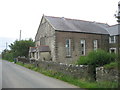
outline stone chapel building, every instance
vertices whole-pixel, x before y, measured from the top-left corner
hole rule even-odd
[[[30,47],[29,54],[31,59],[42,60],[52,61],[56,62],[67,63],[73,63],[77,60],[78,60],[80,56],[84,56],[88,54],[89,52],[93,50],[102,49],[106,51],[111,52],[117,53],[117,48],[118,42],[117,44],[118,37],[117,37],[119,33],[118,30],[118,25],[109,26],[108,24],[93,22],[80,20],[76,19],[72,19],[61,17],[45,16],[43,15],[38,29],[37,33],[35,37],[35,42],[36,46],[34,47]]]

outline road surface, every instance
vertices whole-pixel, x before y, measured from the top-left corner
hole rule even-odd
[[[57,79],[52,78],[44,75],[37,72],[35,72],[26,68],[23,67],[10,62],[0,60],[0,68],[2,64],[2,88],[79,88],[75,86],[59,80]]]

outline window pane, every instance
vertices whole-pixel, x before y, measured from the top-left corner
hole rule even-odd
[[[93,46],[94,50],[97,50],[98,46],[97,40],[94,40],[93,42]]]
[[[81,40],[80,43],[80,47],[81,47],[80,51],[82,55],[85,55],[85,40]]]
[[[110,36],[110,43],[115,43],[115,36]]]
[[[67,39],[66,42],[66,46],[65,44],[66,50],[66,56],[71,56],[71,39]]]

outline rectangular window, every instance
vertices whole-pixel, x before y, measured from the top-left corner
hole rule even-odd
[[[66,56],[71,56],[71,39],[66,39],[66,45],[65,43],[66,51]]]
[[[98,46],[98,40],[94,40],[93,43],[93,49],[96,50],[97,50]]]
[[[85,55],[85,40],[81,40],[80,43],[81,50],[80,50],[82,55]]]
[[[116,43],[116,39],[115,36],[110,36],[109,39],[109,43]]]
[[[45,37],[41,37],[43,38],[40,38],[40,45],[45,45]]]
[[[110,48],[110,53],[116,53],[116,48]]]
[[[36,57],[38,60],[38,52],[36,53],[37,57]]]
[[[35,53],[33,51],[32,56],[32,58],[35,58]]]

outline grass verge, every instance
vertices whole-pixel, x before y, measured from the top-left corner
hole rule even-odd
[[[96,89],[100,88],[104,88],[104,90],[108,90],[108,88],[117,88],[118,87],[118,83],[114,82],[91,82],[83,80],[78,79],[67,75],[65,75],[59,72],[57,72],[50,70],[44,70],[46,69],[36,67],[32,64],[24,64],[20,62],[15,63],[22,66],[23,66],[27,68],[41,73],[48,76],[53,77],[57,79],[62,80],[69,83],[77,86],[81,88],[89,88],[89,90],[92,90],[94,88],[98,88]]]

